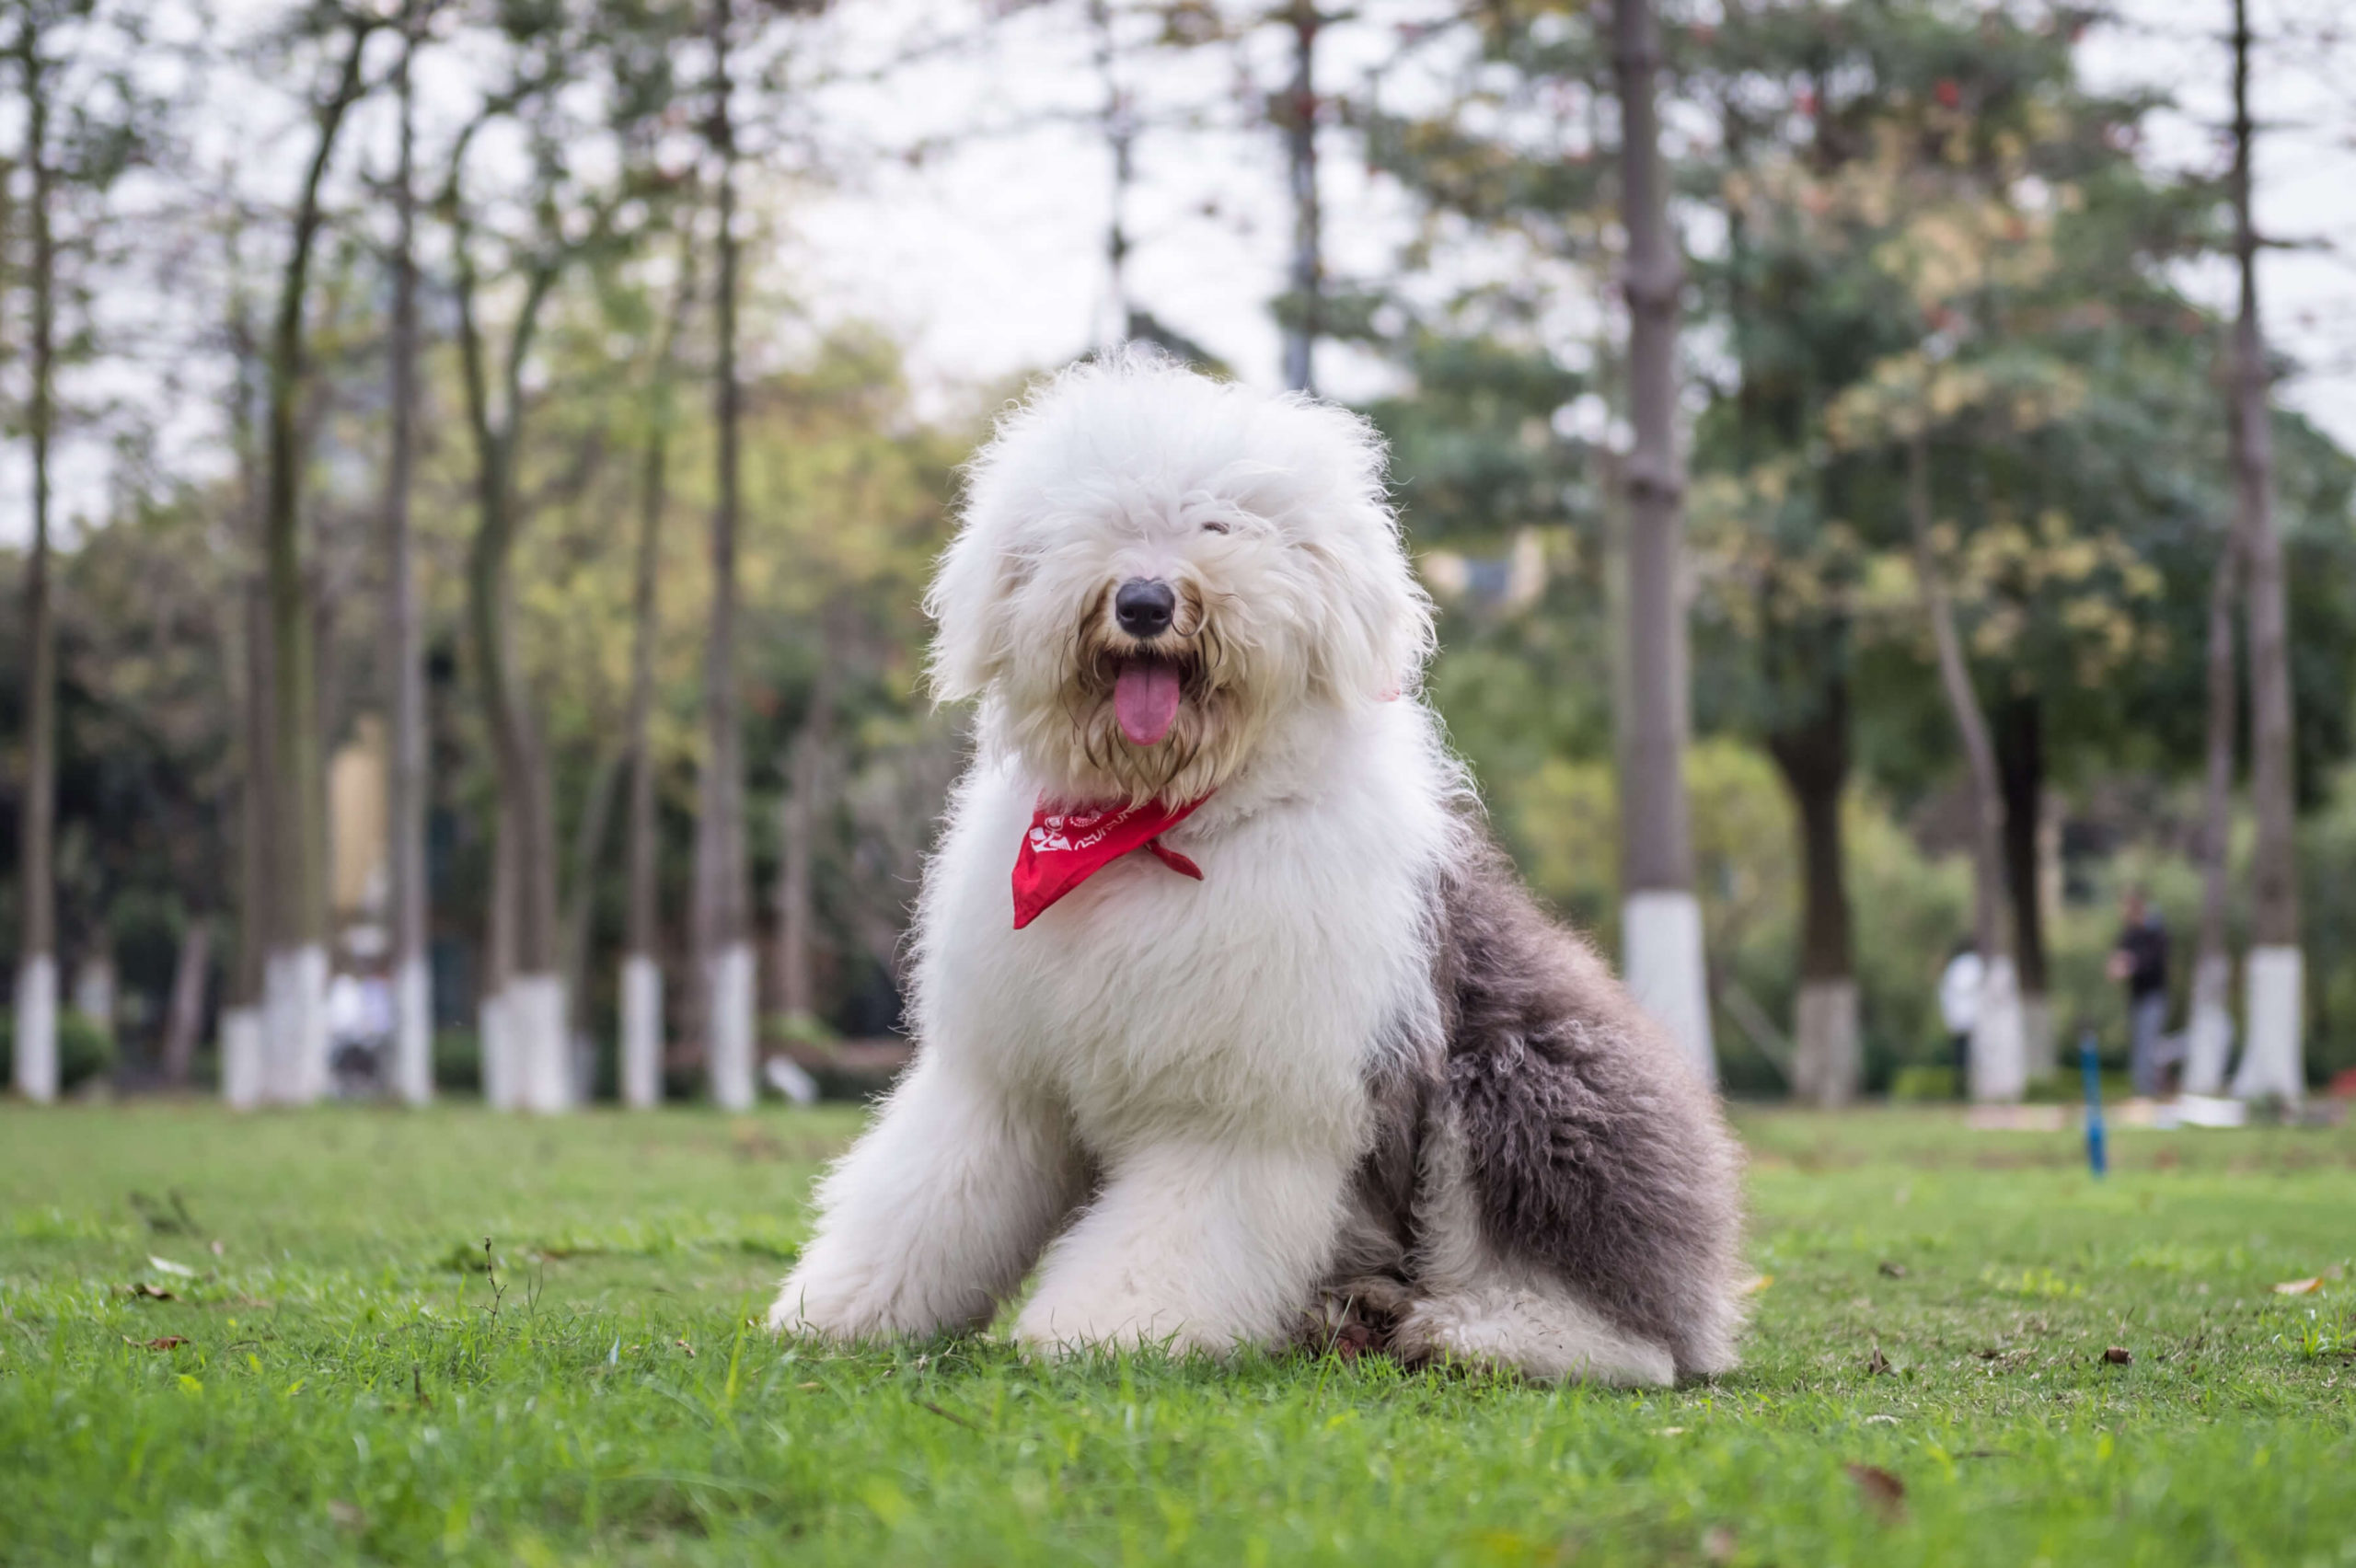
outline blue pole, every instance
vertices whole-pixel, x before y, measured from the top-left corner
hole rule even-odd
[[[2090,1027],[2082,1032],[2079,1052],[2084,1079],[2086,1110],[2085,1131],[2088,1161],[2092,1174],[2100,1179],[2107,1171],[2106,1140],[2102,1104],[2102,1093],[2095,1032]]]

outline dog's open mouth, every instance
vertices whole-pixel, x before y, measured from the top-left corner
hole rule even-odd
[[[1127,741],[1142,748],[1161,742],[1174,724],[1184,694],[1184,671],[1174,661],[1148,657],[1130,657],[1120,660],[1114,676],[1113,696],[1115,719]]]

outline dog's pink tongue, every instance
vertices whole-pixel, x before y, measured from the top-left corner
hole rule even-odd
[[[1136,745],[1149,746],[1162,739],[1173,724],[1181,700],[1181,679],[1176,667],[1155,661],[1133,660],[1124,663],[1115,680],[1114,701],[1116,719],[1126,737]]]

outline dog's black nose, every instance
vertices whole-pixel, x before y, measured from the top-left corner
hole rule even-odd
[[[1171,627],[1176,603],[1174,592],[1166,582],[1140,578],[1128,580],[1117,589],[1114,599],[1115,620],[1123,630],[1135,638],[1149,639],[1160,635]]]

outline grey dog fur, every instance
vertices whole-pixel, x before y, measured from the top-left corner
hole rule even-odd
[[[1510,862],[1481,832],[1468,826],[1461,861],[1434,891],[1434,979],[1442,1026],[1438,1042],[1401,1042],[1369,1086],[1379,1130],[1363,1164],[1325,1300],[1348,1302],[1341,1322],[1328,1314],[1318,1331],[1377,1349],[1419,1292],[1415,1275],[1423,1147],[1440,1112],[1451,1110],[1463,1140],[1487,1242],[1501,1254],[1544,1266],[1617,1328],[1668,1349],[1680,1376],[1713,1374],[1731,1368],[1740,1323],[1738,1152],[1715,1100],[1586,941],[1550,919],[1522,887]]]

